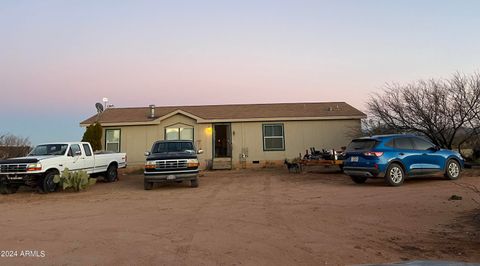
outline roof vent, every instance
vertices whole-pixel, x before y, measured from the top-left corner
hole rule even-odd
[[[149,117],[151,118],[155,118],[155,105],[149,105],[150,111]]]
[[[328,107],[328,111],[332,112],[330,111],[336,111],[341,110],[340,106],[337,104],[336,106],[332,106]]]

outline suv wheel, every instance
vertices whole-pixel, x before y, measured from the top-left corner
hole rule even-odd
[[[452,160],[447,161],[445,175],[446,178],[450,180],[457,180],[460,175],[460,166],[458,162],[454,160],[450,159]]]
[[[153,186],[153,182],[150,182],[144,181],[144,189],[147,190],[152,190]]]
[[[400,186],[404,181],[405,177],[405,173],[403,169],[400,165],[396,163],[392,163],[387,169],[385,176],[385,183],[390,186]]]
[[[352,181],[357,184],[362,184],[366,182],[367,178],[366,176],[351,176]]]

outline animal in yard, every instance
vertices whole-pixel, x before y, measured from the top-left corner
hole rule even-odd
[[[299,163],[289,162],[286,158],[284,162],[284,163],[287,167],[289,172],[296,172],[296,173],[300,172],[301,168],[300,170],[300,165]]]

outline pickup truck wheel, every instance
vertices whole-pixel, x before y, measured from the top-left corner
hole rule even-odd
[[[47,172],[45,176],[41,179],[41,183],[40,186],[41,192],[45,193],[49,193],[54,192],[57,190],[58,184],[53,182],[54,176],[57,174],[53,171],[49,171],[51,172]]]
[[[405,173],[401,165],[400,165],[396,163],[391,163],[387,169],[385,176],[385,183],[390,186],[399,186],[404,182],[405,178]]]
[[[445,177],[450,180],[456,180],[460,176],[461,170],[460,166],[458,162],[452,159],[451,159],[447,161],[445,172]]]
[[[105,177],[108,182],[113,182],[117,180],[118,180],[118,176],[117,167],[116,165],[112,164],[107,169]]]
[[[351,176],[352,181],[357,184],[362,184],[366,182],[367,178],[366,176]]]
[[[153,186],[153,182],[148,182],[144,181],[144,189],[147,190],[152,190]]]
[[[190,181],[190,184],[192,188],[194,188],[198,187],[198,179],[194,179]]]

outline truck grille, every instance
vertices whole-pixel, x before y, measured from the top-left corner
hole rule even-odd
[[[162,161],[157,161],[156,164],[156,169],[178,169],[187,168],[187,160],[164,160]]]
[[[27,164],[2,164],[4,165],[0,165],[0,172],[3,173],[23,172],[27,172]]]

